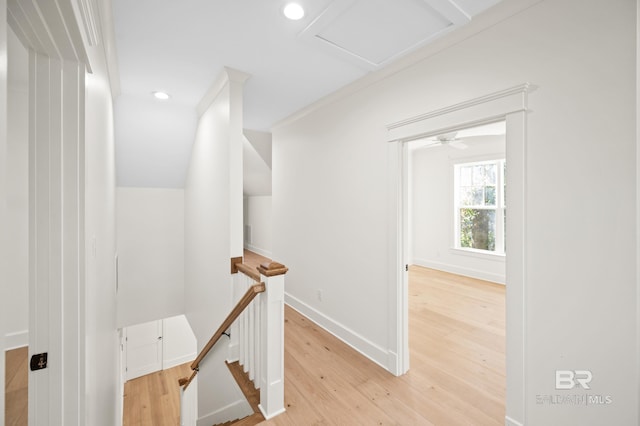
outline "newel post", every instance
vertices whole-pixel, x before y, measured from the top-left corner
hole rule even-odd
[[[262,359],[262,366],[260,370],[260,409],[267,420],[284,412],[284,282],[284,278],[288,268],[278,262],[271,262],[260,265],[257,269],[261,275],[260,280],[266,284],[266,290],[261,299],[261,321],[262,331],[261,335]]]

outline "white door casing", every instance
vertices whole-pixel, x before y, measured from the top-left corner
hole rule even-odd
[[[507,351],[506,368],[507,372],[506,424],[526,424],[525,384],[526,310],[525,262],[526,222],[526,139],[527,97],[531,90],[529,83],[517,86],[388,125],[389,189],[389,282],[389,370],[397,375],[405,374],[409,368],[408,312],[408,286],[406,268],[409,262],[408,243],[408,154],[405,142],[413,140],[500,121],[506,121],[506,160],[509,165],[506,187],[511,188],[509,195],[509,220],[507,224],[507,245],[510,251],[506,261],[506,347]]]

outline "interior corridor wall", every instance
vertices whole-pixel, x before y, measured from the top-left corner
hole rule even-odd
[[[115,271],[116,231],[115,161],[113,123],[113,107],[110,83],[101,51],[92,51],[94,73],[86,75],[85,134],[86,187],[85,196],[86,256],[85,308],[86,356],[83,360],[85,370],[86,424],[105,425],[121,425],[120,410],[122,403],[118,390],[119,360],[119,342],[116,327],[116,278]]]
[[[81,362],[85,401],[84,408],[84,424],[89,425],[109,426],[122,424],[122,400],[120,390],[120,342],[116,324],[117,316],[116,267],[115,263],[116,243],[116,182],[113,98],[117,93],[119,82],[116,75],[111,74],[113,63],[108,64],[107,59],[113,52],[115,41],[112,30],[110,3],[98,1],[92,4],[100,37],[96,45],[84,41],[93,72],[86,74],[85,89],[85,272],[84,310],[85,350]]]
[[[389,268],[388,210],[387,137],[386,125],[528,82],[532,84],[526,133],[526,210],[525,283],[525,412],[506,413],[512,421],[530,425],[559,424],[638,424],[637,305],[636,261],[635,114],[636,1],[586,2],[575,0],[527,1],[504,1],[474,23],[401,62],[406,66],[355,84],[284,121],[273,129],[273,181],[274,257],[291,268],[287,276],[287,300],[384,366],[389,355],[388,329],[396,324],[387,304]],[[588,369],[593,373],[592,394],[612,396],[613,403],[589,406],[539,403],[538,395],[555,395],[555,371]],[[498,22],[487,24],[489,17],[503,13]],[[509,11],[520,4],[522,11],[510,17]],[[323,289],[322,301],[317,300],[317,289]]]
[[[197,340],[198,352],[202,349],[215,331],[232,309],[232,292],[231,257],[242,256],[242,162],[242,91],[239,83],[232,81],[225,72],[216,83],[217,88],[199,119],[186,181],[184,218],[185,222],[185,313]],[[197,381],[198,399],[198,425],[210,425],[250,414],[251,409],[224,362],[228,355],[228,346],[224,337],[201,363]],[[240,187],[236,193],[232,192],[234,177],[231,173],[240,173]],[[239,233],[232,225],[232,220],[239,219]],[[240,158],[236,157],[239,148]]]
[[[266,257],[271,258],[272,254],[272,196],[246,196],[244,200],[244,244],[245,248]]]
[[[184,189],[152,188],[134,188],[118,187],[117,192],[117,215],[118,289],[117,303],[118,317],[118,328],[184,314]]]

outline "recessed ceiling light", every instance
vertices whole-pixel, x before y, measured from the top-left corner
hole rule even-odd
[[[304,10],[301,5],[300,5],[296,3],[290,3],[285,6],[285,7],[283,12],[286,17],[291,20],[298,20],[304,17]]]
[[[157,99],[162,100],[168,100],[170,97],[170,95],[164,92],[160,91],[156,91],[152,92],[154,97]]]

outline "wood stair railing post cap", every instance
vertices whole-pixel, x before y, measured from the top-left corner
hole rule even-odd
[[[272,261],[270,262],[266,262],[257,267],[257,270],[263,275],[269,277],[287,274],[288,268],[284,265],[277,262]]]

